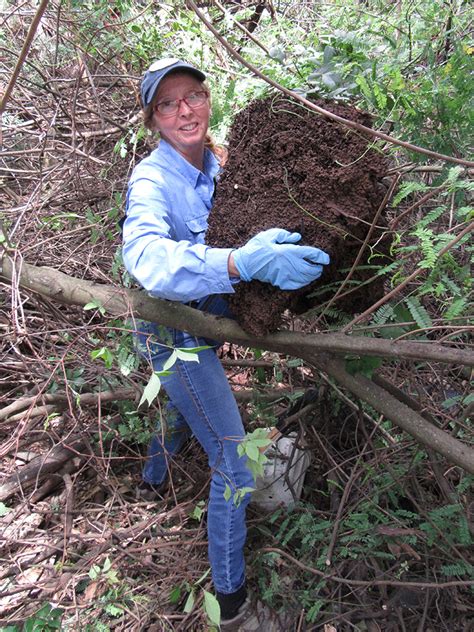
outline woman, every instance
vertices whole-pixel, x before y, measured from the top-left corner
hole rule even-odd
[[[135,168],[129,184],[124,232],[123,258],[128,272],[153,296],[189,304],[214,314],[229,315],[226,303],[220,295],[234,292],[234,283],[256,279],[287,289],[297,289],[319,277],[330,258],[319,249],[295,245],[301,235],[276,228],[259,233],[240,249],[208,247],[204,242],[207,220],[212,205],[219,162],[208,136],[210,101],[204,73],[185,62],[175,59],[163,59],[154,63],[145,74],[141,86],[145,125],[160,135],[159,146]],[[245,513],[249,495],[238,505],[223,498],[226,486],[234,490],[253,486],[253,480],[243,458],[237,455],[237,445],[245,434],[236,403],[214,348],[199,351],[199,362],[178,361],[161,381],[169,399],[166,415],[166,432],[158,433],[153,440],[143,474],[145,483],[159,488],[168,478],[168,459],[176,454],[190,434],[194,434],[206,452],[211,470],[211,483],[208,510],[209,559],[224,629],[253,629],[245,627],[252,617],[246,600],[245,571],[243,552],[246,534]],[[140,351],[153,365],[155,371],[161,370],[173,347],[197,347],[209,344],[207,340],[151,323],[141,322],[137,324]]]

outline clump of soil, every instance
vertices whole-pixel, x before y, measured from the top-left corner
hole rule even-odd
[[[237,320],[247,331],[260,335],[279,328],[284,310],[301,311],[309,308],[322,298],[306,298],[317,289],[342,279],[356,256],[385,194],[381,181],[387,170],[387,157],[369,145],[373,140],[362,133],[323,117],[282,96],[273,96],[252,103],[236,117],[229,139],[229,157],[217,189],[215,203],[210,215],[207,241],[210,245],[224,247],[239,247],[260,231],[274,227],[301,232],[303,243],[319,247],[330,255],[331,261],[320,280],[298,291],[283,291],[258,281],[237,284],[235,295],[230,296],[230,304]],[[350,294],[337,303],[338,308],[354,313],[363,309],[379,297],[384,290],[379,280]],[[340,116],[370,127],[371,116],[350,106],[318,100],[317,104]],[[369,243],[378,243],[383,227],[383,218],[376,222],[382,227],[374,231]],[[368,273],[361,271],[353,278],[360,281],[368,277]],[[367,263],[367,252],[359,265]],[[331,284],[330,294],[336,291]]]

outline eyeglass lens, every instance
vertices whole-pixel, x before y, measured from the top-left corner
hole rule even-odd
[[[205,102],[208,96],[207,92],[203,91],[193,92],[180,99],[172,100],[166,100],[161,102],[156,105],[156,109],[162,114],[168,115],[176,113],[178,110],[182,101],[184,101],[189,107],[194,108],[202,106]]]

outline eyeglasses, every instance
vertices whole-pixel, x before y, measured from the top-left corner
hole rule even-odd
[[[180,99],[161,101],[155,105],[155,109],[163,116],[171,116],[177,113],[183,100],[191,109],[199,108],[204,105],[207,100],[209,95],[206,91],[195,91],[190,93]]]

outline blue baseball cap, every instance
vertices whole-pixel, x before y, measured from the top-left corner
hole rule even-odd
[[[148,107],[152,101],[160,82],[170,73],[177,70],[184,70],[195,76],[199,80],[203,82],[206,78],[205,74],[188,63],[175,58],[164,58],[153,63],[145,73],[142,80],[140,90],[142,102],[144,108]]]

